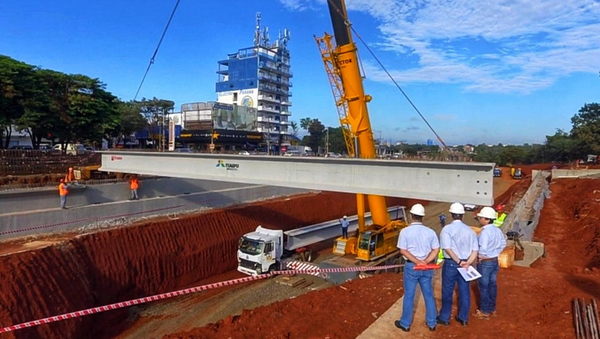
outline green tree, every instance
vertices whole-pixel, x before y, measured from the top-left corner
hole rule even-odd
[[[17,124],[17,121],[25,112],[29,108],[33,105],[31,99],[37,86],[35,74],[36,67],[29,65],[6,56],[0,55],[0,148],[8,148],[10,142],[12,127]],[[4,139],[1,138],[4,134]]]
[[[117,144],[130,136],[134,133],[143,129],[148,126],[148,122],[140,112],[140,108],[139,104],[133,101],[125,102],[118,100],[116,103],[119,116],[119,124],[113,129],[109,131],[109,135],[117,139]]]
[[[309,136],[307,146],[311,147],[314,152],[318,152],[318,148],[323,142],[325,126],[317,119],[313,119],[311,123],[308,128]]]
[[[577,143],[571,135],[560,129],[558,129],[554,135],[547,135],[546,138],[545,149],[546,159],[553,161],[568,162],[575,159],[577,156],[574,154],[577,153],[575,149]]]
[[[155,97],[151,99],[144,98],[138,103],[142,116],[148,121],[149,135],[151,139],[161,142],[165,132],[168,128],[166,116],[174,107],[174,102],[166,99],[159,99]],[[160,135],[162,130],[162,136]]]
[[[298,123],[294,122],[296,121],[291,121],[290,125],[292,129],[292,135],[297,136],[298,134],[299,128]]]
[[[310,117],[300,118],[300,127],[303,129],[308,131],[308,130],[311,125],[313,121],[313,119],[309,118]]]
[[[574,155],[580,158],[585,158],[589,154],[600,155],[600,104],[596,103],[589,104],[586,104],[580,109],[578,113],[571,118],[572,126],[571,134],[577,146],[576,151]]]

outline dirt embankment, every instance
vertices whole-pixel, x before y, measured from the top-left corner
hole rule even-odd
[[[183,333],[173,334],[163,337],[165,339],[237,338],[256,339],[268,338],[277,339],[300,338],[328,338],[332,339],[349,338],[355,338],[403,295],[402,275],[396,274],[382,274],[366,279],[359,279],[351,281],[343,285],[309,293],[294,299],[279,302],[251,310],[244,310],[240,316],[230,316],[215,323]]]
[[[47,247],[0,257],[0,324],[9,325],[82,309],[188,287],[203,279],[235,269],[237,241],[241,235],[254,229],[259,225],[287,230],[356,213],[356,195],[333,193],[320,193],[293,197],[270,202],[257,203],[173,220],[166,220],[82,235]],[[15,332],[8,337],[16,338],[67,338],[110,337],[121,331],[130,310],[124,309],[92,316],[64,321]],[[402,199],[388,199],[389,205],[407,203]]]

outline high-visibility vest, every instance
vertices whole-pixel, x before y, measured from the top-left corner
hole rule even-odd
[[[504,213],[502,213],[499,217],[497,212],[496,211],[496,219],[494,221],[494,225],[497,227],[501,227],[503,224],[506,217],[506,214]]]
[[[138,179],[131,179],[130,182],[130,189],[137,189],[139,186]]]
[[[443,250],[440,248],[438,255],[438,258],[436,262],[439,266],[442,262],[443,264],[444,259]]]
[[[59,191],[59,195],[62,196],[66,196],[68,194],[68,190],[66,185],[64,183],[60,183],[58,187]]]

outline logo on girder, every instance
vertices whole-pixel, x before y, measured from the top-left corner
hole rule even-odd
[[[226,168],[226,170],[236,170],[240,167],[239,164],[235,163],[228,163],[223,160],[218,160],[216,167],[221,168]]]

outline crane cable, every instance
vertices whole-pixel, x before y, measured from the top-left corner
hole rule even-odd
[[[164,38],[176,11],[181,0],[177,0],[172,12],[166,25],[161,36],[157,46],[149,62],[148,66],[146,70],[139,86],[137,90],[133,100],[135,101],[142,87],[151,66],[154,64],[155,58],[158,52],[162,42]]]
[[[448,149],[447,145],[445,143],[428,121],[405,92],[396,81],[373,51],[367,44],[356,30],[352,25],[350,21],[336,5],[331,0],[327,0],[331,5],[342,18],[348,28],[352,30],[352,31],[361,42],[394,84],[403,95],[409,103],[418,114],[441,143],[443,148]]]

